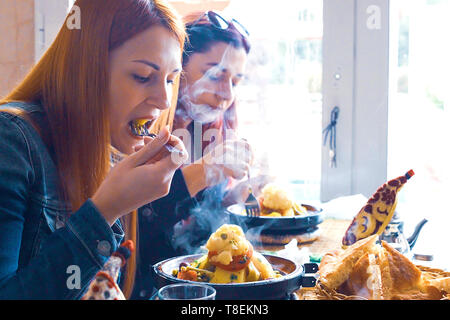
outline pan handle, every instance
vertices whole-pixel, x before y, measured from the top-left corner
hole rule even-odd
[[[300,287],[315,287],[317,281],[316,277],[312,276],[302,276],[301,279]]]
[[[315,273],[317,272],[319,268],[317,263],[306,263],[303,265],[304,269],[304,273],[307,274],[311,273]]]
[[[314,263],[306,263],[303,265],[304,271],[302,276],[300,279],[300,287],[313,287],[316,285],[317,279],[315,275],[313,274],[317,273],[318,269],[318,264]],[[310,274],[312,275],[307,275]]]

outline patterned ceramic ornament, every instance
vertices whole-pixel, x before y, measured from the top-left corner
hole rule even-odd
[[[125,265],[127,260],[134,250],[134,245],[132,241],[129,240],[124,242],[118,250],[114,252],[105,264],[101,271],[98,272],[92,281],[87,292],[83,297],[82,300],[126,300],[121,290],[116,282],[121,268]]]
[[[381,235],[384,230],[391,220],[397,204],[397,194],[409,179],[414,175],[414,171],[410,170],[403,176],[391,180],[379,187],[366,204],[358,213],[351,223],[344,236],[342,242],[344,248],[351,245],[359,240],[375,234]]]

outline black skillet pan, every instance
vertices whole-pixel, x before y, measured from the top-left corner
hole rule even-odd
[[[246,216],[244,206],[239,204],[234,204],[225,209],[225,213],[229,218],[231,223],[239,225],[245,230],[258,227],[265,231],[295,231],[310,230],[316,228],[324,219],[324,214],[322,209],[306,204],[300,204],[307,209],[307,213],[301,216],[285,217],[270,217],[264,216],[250,217]]]
[[[216,300],[273,300],[286,299],[291,294],[302,287],[314,287],[317,279],[312,275],[307,276],[306,274],[315,273],[318,269],[318,264],[310,263],[303,265],[299,265],[291,260],[271,255],[264,255],[271,265],[283,275],[278,278],[260,281],[241,283],[220,284],[206,283],[216,289]],[[172,273],[173,270],[178,270],[180,263],[184,262],[189,264],[203,256],[200,254],[196,254],[167,259],[152,266],[152,274],[155,285],[158,289],[166,285],[183,282],[192,283],[198,283],[193,281],[177,279]]]

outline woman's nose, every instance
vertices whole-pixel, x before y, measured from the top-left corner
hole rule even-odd
[[[151,97],[147,98],[147,102],[150,104],[155,104],[158,109],[163,110],[170,108],[171,104],[171,100],[173,93],[173,87],[169,86],[165,83],[162,85],[158,86],[158,90],[157,91],[153,93]]]
[[[234,91],[233,87],[232,82],[231,80],[229,80],[221,82],[216,93],[217,96],[222,100],[230,101],[233,100],[234,95]]]

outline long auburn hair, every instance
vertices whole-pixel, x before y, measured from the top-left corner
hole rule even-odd
[[[109,60],[110,52],[119,47],[129,39],[153,25],[162,25],[172,32],[183,48],[185,37],[184,24],[174,9],[163,0],[77,0],[74,4],[80,8],[81,29],[70,29],[65,26],[71,16],[70,12],[53,43],[21,83],[8,94],[0,103],[4,104],[15,101],[32,102],[41,103],[49,126],[45,128],[38,128],[41,135],[49,138],[46,142],[48,147],[53,153],[60,177],[63,197],[71,203],[73,213],[89,198],[95,193],[110,169],[110,157],[111,153],[108,100],[109,94]],[[136,253],[129,258],[123,289],[125,296],[130,297],[133,288],[136,268]],[[133,240],[137,247],[137,213],[133,212],[122,219],[127,238]],[[155,127],[159,128],[172,122],[176,102],[173,107],[164,111]],[[174,102],[177,96],[177,86],[174,86]]]
[[[182,18],[186,27],[187,36],[185,40],[182,63],[183,67],[187,65],[192,55],[196,53],[204,53],[209,51],[211,47],[220,42],[223,42],[232,46],[237,49],[243,48],[247,54],[250,52],[251,46],[249,41],[233,28],[223,29],[216,28],[205,17],[205,12],[192,12]],[[203,133],[210,129],[217,129],[224,136],[227,129],[235,130],[238,125],[236,102],[233,102],[229,108],[225,112],[222,117],[210,123],[202,124],[202,131]],[[210,141],[203,141],[203,150],[207,147]],[[183,108],[180,102],[178,108]]]

